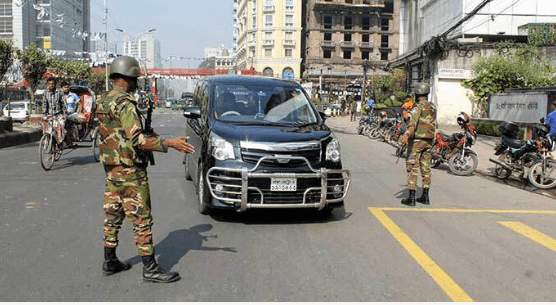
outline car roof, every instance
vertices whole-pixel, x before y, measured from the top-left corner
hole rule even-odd
[[[287,85],[296,86],[300,86],[297,82],[289,80],[268,77],[262,76],[212,76],[204,78],[205,79],[212,83],[227,84],[231,84],[260,85],[269,85],[282,86]]]

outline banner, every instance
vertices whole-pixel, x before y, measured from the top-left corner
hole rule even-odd
[[[502,93],[498,94],[493,94],[490,98],[489,115],[491,120],[510,121],[524,123],[538,123],[540,119],[546,117],[548,97],[546,93]]]

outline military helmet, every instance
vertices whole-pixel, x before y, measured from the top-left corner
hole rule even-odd
[[[110,66],[109,77],[112,78],[114,74],[118,74],[129,77],[137,78],[141,75],[141,71],[140,66],[137,60],[132,57],[128,56],[122,56],[115,59]]]
[[[425,95],[429,94],[430,90],[430,85],[420,82],[415,85],[414,92],[415,95]]]

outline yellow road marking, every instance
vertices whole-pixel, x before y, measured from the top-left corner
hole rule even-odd
[[[454,281],[421,249],[406,234],[384,213],[383,209],[373,208],[369,208],[369,210],[408,252],[435,281],[446,293],[453,301],[460,302],[471,302],[473,301],[459,285]]]
[[[504,226],[509,228],[517,233],[522,235],[550,249],[556,252],[556,240],[551,237],[532,228],[520,222],[507,222],[499,221],[499,223]]]
[[[480,213],[503,214],[539,214],[556,215],[556,210],[506,210],[484,209],[470,209],[448,208],[403,208],[387,207],[382,208],[371,208],[374,209],[384,211],[400,211],[423,212],[436,212],[459,213]]]

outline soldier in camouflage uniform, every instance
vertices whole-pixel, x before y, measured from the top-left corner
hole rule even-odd
[[[436,123],[436,106],[427,100],[430,89],[429,85],[422,83],[418,83],[415,90],[415,94],[418,105],[413,109],[408,126],[409,127],[399,143],[403,145],[410,142],[408,146],[408,156],[406,164],[406,168],[408,173],[407,184],[408,184],[409,196],[401,201],[402,204],[414,206],[416,201],[427,205],[430,204],[429,196],[429,192],[431,181],[431,151],[435,135]],[[415,195],[419,173],[420,172],[422,180],[423,190],[421,197],[416,200]]]
[[[125,218],[132,222],[135,242],[144,265],[143,270],[143,280],[153,282],[172,282],[181,279],[177,272],[167,272],[159,267],[154,257],[154,249],[152,237],[152,224],[150,192],[147,174],[148,151],[157,151],[166,152],[171,147],[181,152],[189,153],[195,151],[192,145],[188,144],[185,137],[168,139],[159,138],[156,134],[148,135],[143,132],[141,117],[133,93],[137,87],[137,79],[140,75],[140,68],[138,62],[131,57],[124,56],[118,58],[111,64],[109,77],[113,80],[114,89],[105,95],[97,106],[96,114],[100,122],[100,134],[101,138],[100,151],[100,157],[106,173],[106,189],[104,201],[104,244],[105,260],[102,268],[105,275],[110,275],[131,268],[131,263],[121,262],[116,255],[116,248],[118,244],[118,233]]]

